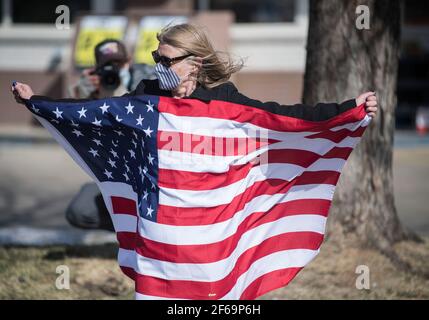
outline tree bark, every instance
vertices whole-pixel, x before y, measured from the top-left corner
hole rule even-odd
[[[368,91],[375,91],[379,100],[378,114],[366,131],[361,141],[348,160],[336,189],[333,203],[331,207],[328,228],[328,235],[336,233],[346,234],[353,231],[364,244],[386,249],[396,242],[409,238],[410,234],[401,224],[398,218],[394,200],[392,166],[392,154],[396,99],[397,70],[400,46],[401,0],[371,0],[365,1],[311,0],[309,30],[307,42],[307,57],[304,81],[303,102],[309,104],[326,101],[343,101]],[[356,7],[362,4],[368,6],[370,11],[370,30],[358,30],[355,24],[357,16]]]

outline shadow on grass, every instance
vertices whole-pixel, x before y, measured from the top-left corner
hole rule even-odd
[[[46,253],[43,258],[47,260],[63,260],[67,258],[89,258],[112,259],[117,259],[118,246],[115,244],[104,244],[102,245],[96,245],[86,246],[82,245],[72,246],[52,247],[48,247]]]

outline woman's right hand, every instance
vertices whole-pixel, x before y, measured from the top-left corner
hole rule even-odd
[[[29,85],[22,83],[17,82],[14,87],[13,85],[11,89],[11,90],[17,103],[23,104],[24,103],[23,99],[30,99],[34,94],[34,93]]]
[[[175,64],[170,67],[179,77],[181,81],[185,81],[189,79],[192,75],[198,74],[202,66],[202,58],[198,57],[191,56]]]
[[[171,68],[180,78],[180,82],[179,86],[172,91],[174,97],[178,98],[182,98],[190,95],[195,89],[197,84],[197,80],[198,74],[202,67],[202,58],[198,57],[191,57],[185,59],[178,63],[174,64]]]

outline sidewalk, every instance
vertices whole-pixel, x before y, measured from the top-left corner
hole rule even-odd
[[[65,218],[65,211],[71,200],[83,184],[90,181],[89,177],[74,163],[65,151],[61,148],[43,127],[35,127],[1,126],[0,131],[0,174],[2,178],[0,182],[0,244],[36,245],[59,244],[98,244],[116,242],[116,237],[112,232],[93,230],[80,230],[69,225]]]

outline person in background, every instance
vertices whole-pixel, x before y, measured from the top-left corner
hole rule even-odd
[[[128,54],[125,46],[121,41],[113,39],[108,39],[97,44],[94,50],[96,65],[91,68],[84,69],[81,74],[79,80],[68,88],[69,97],[76,99],[97,99],[115,96],[120,96],[135,89],[141,80],[146,79],[156,79],[154,67],[146,64],[131,64],[131,59]]]
[[[69,97],[76,99],[97,99],[123,95],[136,89],[141,80],[146,79],[155,79],[155,74],[154,67],[144,64],[131,64],[131,60],[127,52],[125,45],[120,41],[112,39],[108,39],[101,42],[95,47],[94,52],[96,64],[95,67],[84,69],[77,83],[69,87]],[[88,229],[99,229],[113,231],[113,225],[99,189],[95,183],[91,182],[83,185],[80,190],[71,201],[66,210],[66,219],[72,225],[79,228]]]

